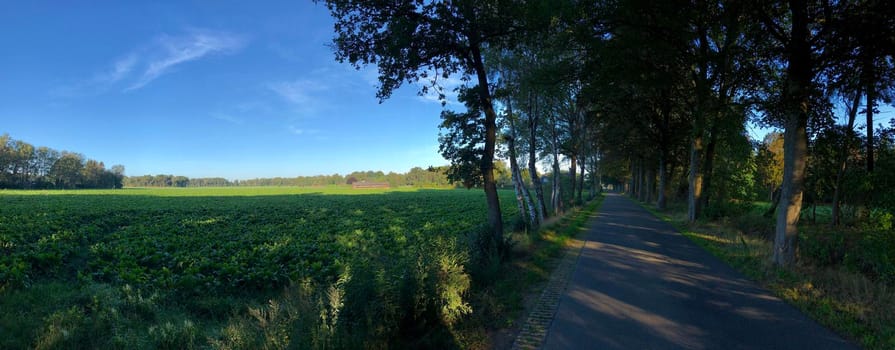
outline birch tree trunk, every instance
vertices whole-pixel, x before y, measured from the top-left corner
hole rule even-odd
[[[581,156],[580,172],[578,180],[579,181],[577,197],[577,201],[579,205],[583,203],[583,194],[582,194],[585,182],[584,177],[586,166],[586,156]]]
[[[560,215],[564,212],[562,197],[560,179],[561,181],[560,174],[561,170],[559,164],[558,157],[558,153],[554,148],[553,159],[553,165],[552,188],[551,202],[554,210],[554,215]]]
[[[525,217],[525,209],[524,200],[521,192],[523,188],[518,180],[518,175],[517,168],[511,165],[510,169],[511,173],[511,178],[513,183],[515,198],[516,196],[517,208],[520,216]],[[516,162],[511,160],[511,164]]]
[[[571,187],[572,185],[571,192],[571,197],[574,198],[577,190],[577,161],[578,163],[577,155],[574,154],[570,156],[570,173]]]
[[[552,143],[551,148],[553,159],[553,166],[552,187],[551,202],[553,206],[554,215],[559,215],[564,212],[561,189],[561,170],[559,162],[559,134],[556,118],[554,117],[551,132],[551,139]]]
[[[538,222],[542,223],[547,215],[547,212],[542,182],[537,171],[537,130],[538,124],[537,111],[535,107],[536,100],[530,92],[529,97],[529,111],[528,115],[529,133],[529,160],[528,165],[532,184],[535,190],[537,204]]]
[[[523,180],[517,158],[516,142],[517,134],[515,125],[517,121],[512,108],[512,99],[507,99],[507,109],[509,122],[510,136],[508,139],[508,145],[511,170],[517,197],[520,212],[519,216],[525,216],[525,209],[527,206],[529,219],[528,220],[529,227],[537,227],[540,223],[537,218],[536,211],[534,206],[528,189]],[[523,201],[527,204],[523,206]],[[523,197],[520,200],[519,196]]]

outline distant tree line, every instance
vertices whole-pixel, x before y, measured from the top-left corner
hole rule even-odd
[[[36,147],[24,141],[11,138],[8,134],[3,134],[0,138],[0,188],[9,189],[63,189],[86,188],[122,188],[124,176],[124,166],[116,165],[107,170],[103,162],[85,158],[82,154],[66,151],[60,151],[44,146]]]
[[[289,177],[260,178],[244,180],[229,180],[220,177],[202,178],[191,178],[175,175],[147,175],[126,177],[123,184],[128,187],[229,187],[242,186],[246,187],[265,186],[286,186],[305,187],[339,185],[349,185],[359,182],[367,182],[388,183],[390,187],[399,187],[406,186],[424,188],[453,187],[446,174],[449,166],[443,166],[435,167],[431,166],[427,168],[415,167],[404,173],[373,171],[357,171],[344,175],[339,174]],[[496,168],[498,187],[509,187],[513,185],[509,170],[504,162],[496,161]]]

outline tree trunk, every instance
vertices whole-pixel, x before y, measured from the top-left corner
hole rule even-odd
[[[508,139],[508,145],[511,169],[514,179],[514,183],[517,187],[517,198],[521,194],[522,198],[519,205],[520,209],[520,216],[525,216],[524,207],[528,208],[529,219],[528,222],[530,227],[537,227],[540,223],[537,219],[536,209],[533,204],[531,196],[528,189],[523,180],[517,158],[516,145],[515,141],[517,137],[516,126],[517,121],[512,108],[512,99],[507,99],[507,109],[509,122],[510,136]],[[523,200],[527,205],[521,205]]]
[[[516,196],[517,207],[519,215],[524,218],[525,216],[525,208],[524,199],[522,195],[522,184],[518,180],[519,178],[517,170],[517,167],[513,166],[515,162],[511,156],[511,168],[510,166],[511,174],[511,178],[513,183],[515,198]],[[528,222],[529,225],[533,225],[533,222]]]
[[[809,87],[812,79],[811,58],[811,49],[808,40],[808,25],[807,6],[805,0],[791,0],[792,24],[788,49],[789,54],[787,72],[787,82],[784,99],[787,104],[787,118],[784,135],[784,169],[780,203],[777,212],[773,257],[773,262],[779,266],[788,266],[794,264],[798,235],[798,223],[801,209],[807,156],[807,135],[806,130],[808,117],[809,95]]]
[[[600,166],[599,161],[601,157],[595,154],[592,167],[595,175],[594,177],[595,189],[595,196],[602,193],[602,169]],[[618,191],[621,189],[616,189],[614,190]],[[615,184],[614,186],[619,185]]]
[[[688,191],[688,222],[693,223],[701,216],[703,188],[703,171],[701,161],[703,154],[703,141],[705,129],[705,118],[707,110],[708,91],[709,87],[708,66],[709,55],[708,50],[708,35],[706,26],[700,24],[698,28],[699,40],[698,72],[694,72],[694,80],[696,89],[696,101],[693,119],[693,126],[689,164]]]
[[[598,155],[595,153],[592,160],[590,164],[591,166],[591,171],[592,177],[590,195],[591,198],[595,198],[597,194],[598,185],[598,181],[600,181],[600,178],[598,166]]]
[[[866,168],[868,173],[872,173],[874,170],[874,143],[873,120],[873,116],[876,96],[875,92],[875,79],[873,59],[872,55],[866,53],[864,60],[864,66],[865,74],[864,83],[866,86],[866,121],[867,131],[866,154]]]
[[[540,221],[538,221],[537,212],[533,201],[530,193],[524,182],[522,177],[521,172],[517,171],[518,177],[517,181],[519,182],[522,189],[522,194],[524,199],[527,204],[528,212],[529,216],[529,220],[533,227],[537,227],[540,225]]]
[[[538,120],[534,106],[535,101],[529,93],[529,111],[528,115],[529,133],[529,160],[528,165],[532,184],[535,190],[537,203],[538,220],[539,224],[543,222],[547,213],[542,181],[538,175],[537,168],[537,134]]]
[[[637,180],[634,184],[634,198],[642,202],[643,200],[643,165],[643,161],[638,158],[636,167],[634,168]]]
[[[693,224],[699,217],[701,213],[703,177],[699,162],[702,155],[703,141],[701,133],[697,133],[694,137],[691,143],[689,175],[688,206],[688,221]]]
[[[656,192],[656,181],[657,175],[654,167],[648,167],[647,174],[647,194],[646,203],[652,203],[654,199],[654,195]]]
[[[571,192],[571,197],[574,201],[574,199],[577,189],[577,155],[570,155],[570,168]]]
[[[551,203],[552,203],[554,215],[561,215],[564,211],[562,198],[560,178],[560,174],[561,170],[559,164],[558,158],[558,154],[554,151],[553,158],[553,165],[552,188]]]
[[[794,261],[798,231],[797,226],[801,210],[803,193],[804,173],[807,155],[807,137],[806,132],[807,118],[797,117],[789,121],[785,131],[784,162],[784,176],[779,205],[777,209],[777,216],[774,247],[774,263],[781,266],[791,265]]]
[[[667,169],[667,155],[660,154],[659,165],[658,184],[657,205],[656,205],[658,209],[666,209],[667,205],[667,201],[666,194],[668,178],[669,177]]]
[[[651,200],[651,194],[652,186],[651,177],[652,171],[650,167],[645,167],[642,171],[642,183],[643,185],[641,195],[639,200],[644,203],[649,203]]]
[[[704,154],[705,158],[703,164],[703,182],[702,195],[703,201],[701,207],[706,209],[709,205],[711,185],[712,185],[714,159],[717,142],[717,135],[719,132],[718,127],[715,122],[710,129],[709,136],[709,141],[705,148]]]
[[[782,187],[777,187],[775,190],[771,191],[771,205],[767,211],[765,212],[763,216],[769,218],[773,217],[777,213],[777,209],[780,203],[780,199],[782,191]]]
[[[579,205],[583,203],[583,195],[582,193],[585,182],[584,178],[586,161],[586,156],[581,158],[580,171],[580,175],[578,179],[579,183],[578,188],[577,201]]]
[[[552,141],[553,171],[552,181],[553,179],[553,189],[551,197],[551,202],[553,206],[554,215],[561,215],[564,211],[561,188],[561,170],[559,162],[559,143],[557,125],[555,118],[553,121],[553,126],[551,131]]]
[[[512,135],[507,138],[508,143],[507,146],[509,150],[511,177],[513,182],[519,215],[524,218],[526,213],[523,192],[525,188],[524,182],[521,181],[521,177],[518,165],[515,156],[515,143]],[[528,221],[528,225],[532,227],[536,225],[535,218],[531,217]],[[512,124],[510,127],[513,130]]]
[[[841,149],[842,154],[840,158],[840,162],[834,186],[834,194],[832,202],[831,226],[836,226],[840,225],[841,211],[841,188],[845,173],[847,169],[848,159],[851,152],[850,146],[853,135],[853,130],[862,93],[859,89],[856,93],[851,105],[846,107],[848,114],[848,120],[845,131],[844,140]]]
[[[486,197],[488,223],[492,230],[498,254],[502,257],[504,252],[503,235],[503,222],[493,169],[493,161],[496,144],[496,122],[497,116],[493,106],[487,76],[478,44],[472,44],[471,49],[472,63],[477,75],[479,88],[479,99],[485,115],[485,142],[481,165],[481,170],[484,182],[483,186]]]
[[[642,158],[639,163],[640,163],[638,169],[639,169],[638,200],[645,203],[646,197],[649,190],[649,187],[647,179],[647,173],[644,160]]]

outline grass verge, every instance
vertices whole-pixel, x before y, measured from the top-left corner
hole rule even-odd
[[[800,263],[791,268],[783,269],[771,264],[772,243],[767,239],[771,232],[755,232],[756,223],[768,220],[759,215],[747,214],[740,218],[704,221],[691,225],[686,223],[686,208],[673,208],[665,212],[658,212],[648,206],[644,207],[660,218],[672,224],[685,236],[720,259],[769,290],[782,299],[795,306],[820,323],[867,349],[895,349],[895,288],[880,281],[874,281],[861,274],[840,266],[828,267],[818,267]]]
[[[587,221],[602,203],[603,197],[599,196],[583,206],[572,209],[562,217],[550,221],[536,233],[520,232],[512,234],[513,256],[509,262],[501,265],[496,273],[492,284],[473,291],[470,297],[470,302],[474,310],[472,315],[456,327],[454,335],[460,347],[470,349],[500,349],[509,348],[512,344],[513,336],[518,330],[543,287],[560,261],[566,249],[572,245],[576,236],[586,229]]]

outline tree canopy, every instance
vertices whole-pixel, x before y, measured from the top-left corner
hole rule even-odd
[[[831,202],[835,209],[842,201],[866,206],[883,196],[876,168],[888,157],[891,130],[872,119],[881,103],[892,103],[895,19],[891,7],[880,1],[851,1],[795,0],[786,2],[676,1],[659,3],[635,0],[609,2],[529,1],[329,1],[324,1],[336,20],[333,44],[336,59],[356,66],[377,65],[380,85],[377,96],[383,100],[404,83],[423,82],[421,93],[433,89],[443,94],[439,81],[458,74],[466,83],[461,100],[467,110],[442,112],[441,153],[452,162],[448,179],[472,185],[481,184],[491,198],[495,152],[508,160],[519,207],[530,226],[582,198],[586,186],[590,196],[604,188],[623,189],[637,198],[664,208],[669,201],[686,201],[692,223],[707,215],[725,215],[732,201],[771,200],[776,208],[775,263],[786,266],[794,261],[798,235],[797,227],[804,203]],[[747,131],[749,123],[776,128],[781,132],[753,140]],[[492,210],[488,220],[499,233],[500,212]],[[855,175],[868,183],[857,188],[848,187]],[[855,121],[859,108],[867,117],[862,126]],[[835,119],[850,121],[837,125]]]

